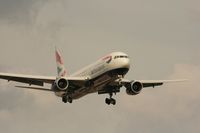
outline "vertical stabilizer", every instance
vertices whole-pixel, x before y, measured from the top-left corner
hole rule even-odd
[[[63,59],[60,53],[56,47],[55,52],[56,57],[57,69],[57,75],[58,77],[62,77],[67,76],[67,72],[65,68]]]

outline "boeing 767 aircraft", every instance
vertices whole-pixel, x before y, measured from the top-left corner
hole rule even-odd
[[[160,86],[167,82],[171,82],[182,81],[180,80],[157,80],[153,81],[149,80],[128,80],[124,78],[129,70],[130,66],[130,60],[127,54],[120,52],[114,52],[100,59],[94,63],[90,65],[71,75],[68,74],[64,66],[63,58],[61,56],[60,52],[56,49],[57,76],[53,77],[39,76],[28,75],[14,74],[4,73],[0,73],[0,78],[10,81],[14,81],[28,84],[30,86],[17,86],[15,87],[38,90],[54,92],[56,96],[61,97],[63,102],[68,103],[66,102],[72,103],[74,99],[78,99],[88,94],[94,93],[103,94],[109,94],[109,98],[105,98],[105,103],[109,105],[111,104],[114,105],[116,104],[116,100],[112,98],[114,93],[115,94],[120,92],[120,88],[125,87],[128,95],[136,95],[141,92],[143,88],[150,87]],[[53,86],[48,89],[44,88],[43,89],[44,83],[50,84]],[[32,85],[38,86],[34,88]]]

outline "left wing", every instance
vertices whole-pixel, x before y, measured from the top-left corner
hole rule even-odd
[[[182,79],[178,80],[135,80],[135,83],[136,82],[140,82],[143,86],[145,88],[149,87],[153,87],[160,86],[166,83],[180,82],[187,81],[186,79]],[[134,81],[126,80],[127,79],[122,79],[121,82],[124,86],[125,85],[129,83],[134,82]],[[115,81],[118,82],[120,81]]]
[[[160,86],[166,83],[177,82],[187,81],[185,79],[181,80],[132,80],[122,79],[118,79],[113,82],[108,83],[103,89],[98,91],[98,94],[116,93],[120,92],[120,89],[123,85],[126,88],[130,87],[135,83],[139,84],[139,86],[134,86],[139,88],[134,88],[137,89],[136,91],[139,91],[135,93],[138,94],[139,94],[139,93],[143,88],[152,87]],[[141,83],[141,87],[140,85]]]

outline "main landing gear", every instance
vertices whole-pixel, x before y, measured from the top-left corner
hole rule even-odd
[[[73,99],[69,96],[65,95],[67,96],[63,96],[62,99],[63,102],[66,103],[68,102],[71,103],[73,102]]]
[[[113,94],[112,93],[108,94],[110,95],[110,98],[106,98],[105,101],[106,104],[111,105],[109,104],[116,105],[116,100],[112,98]]]

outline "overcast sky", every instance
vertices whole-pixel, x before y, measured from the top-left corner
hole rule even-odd
[[[187,78],[191,81],[184,83],[172,84],[153,89],[145,89],[139,96],[128,96],[122,88],[123,92],[115,96],[117,102],[117,106],[107,106],[104,102],[107,95],[98,96],[97,94],[90,95],[76,101],[71,105],[63,104],[60,98],[55,97],[54,94],[44,92],[32,91],[14,88],[15,83],[9,84],[1,79],[0,84],[0,131],[6,133],[16,133],[27,132],[31,133],[40,132],[50,133],[59,132],[71,132],[84,133],[93,132],[100,133],[104,132],[113,133],[150,133],[174,133],[178,132],[185,133],[191,132],[196,133],[200,131],[200,118],[199,114],[200,110],[199,84],[200,74],[200,36],[200,1],[194,0],[122,0],[24,0],[0,0],[0,71],[3,72],[56,76],[55,58],[54,55],[54,45],[58,46],[64,57],[66,66],[71,73],[109,53],[115,51],[122,51],[127,53],[131,59],[131,69],[127,76],[130,79],[166,79]]]

